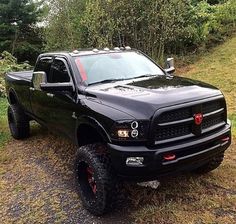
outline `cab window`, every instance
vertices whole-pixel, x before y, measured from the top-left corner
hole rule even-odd
[[[42,71],[46,73],[47,77],[49,77],[49,75],[51,67],[53,60],[51,57],[47,57],[45,58],[41,58],[38,62],[35,68],[34,72],[38,72]]]
[[[44,81],[44,77],[43,76],[40,72],[45,72],[47,76],[47,79],[49,76],[51,67],[53,60],[51,57],[44,57],[46,58],[41,58],[37,63],[34,71],[33,80],[33,85],[36,90],[40,90],[40,84]],[[40,73],[37,73],[38,72]]]
[[[70,78],[68,68],[66,65],[64,60],[59,59],[55,59],[52,64],[50,74],[48,80],[49,83],[61,83],[70,82]]]

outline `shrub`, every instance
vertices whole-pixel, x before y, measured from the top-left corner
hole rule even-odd
[[[20,64],[17,63],[17,59],[8,52],[6,51],[5,51],[1,54],[0,55],[0,97],[2,97],[6,95],[5,92],[5,88],[4,77],[6,72],[14,71],[29,70],[31,67],[27,62]]]

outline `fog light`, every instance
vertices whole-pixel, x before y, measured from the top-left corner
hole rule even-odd
[[[139,166],[143,166],[144,158],[145,157],[128,157],[126,160],[126,165],[129,166],[137,166],[135,167]]]
[[[127,130],[118,130],[117,133],[118,137],[123,138],[129,138],[129,131]]]

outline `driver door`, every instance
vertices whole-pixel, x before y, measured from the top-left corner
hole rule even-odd
[[[67,61],[63,58],[57,58],[53,59],[48,57],[41,59],[38,67],[34,73],[33,80],[33,88],[31,88],[31,102],[32,110],[38,121],[56,132],[60,132],[69,136],[73,138],[74,136],[76,123],[72,115],[76,110],[76,92],[58,91],[44,91],[40,88],[40,84],[46,81],[48,83],[55,83],[72,82],[72,78]],[[40,73],[41,71],[45,72],[48,80],[44,80]]]
[[[70,137],[74,137],[76,122],[73,115],[77,108],[76,100],[76,96],[77,96],[76,92],[66,91],[55,91],[46,93],[47,97],[45,108],[45,113],[47,110],[47,115],[50,120],[50,124],[53,128],[53,129],[69,136]],[[57,57],[54,60],[52,64],[47,82],[50,83],[64,83],[73,82],[71,74],[68,63],[67,63],[66,59]]]
[[[50,124],[50,113],[48,105],[51,103],[51,99],[48,97],[48,93],[41,90],[40,85],[44,80],[44,77],[42,76],[42,72],[45,72],[47,77],[49,77],[50,72],[53,59],[52,57],[44,57],[39,59],[35,68],[33,75],[32,83],[32,87],[30,87],[31,106],[32,108],[33,114],[38,122],[44,125],[49,126]]]

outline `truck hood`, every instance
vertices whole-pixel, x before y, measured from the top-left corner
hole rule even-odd
[[[90,86],[86,88],[88,99],[95,99],[101,103],[126,113],[137,119],[150,119],[153,115],[155,111],[163,107],[165,107],[185,103],[216,96],[222,94],[216,87],[202,82],[181,77],[166,75],[161,76],[150,77],[121,81],[113,83]]]

